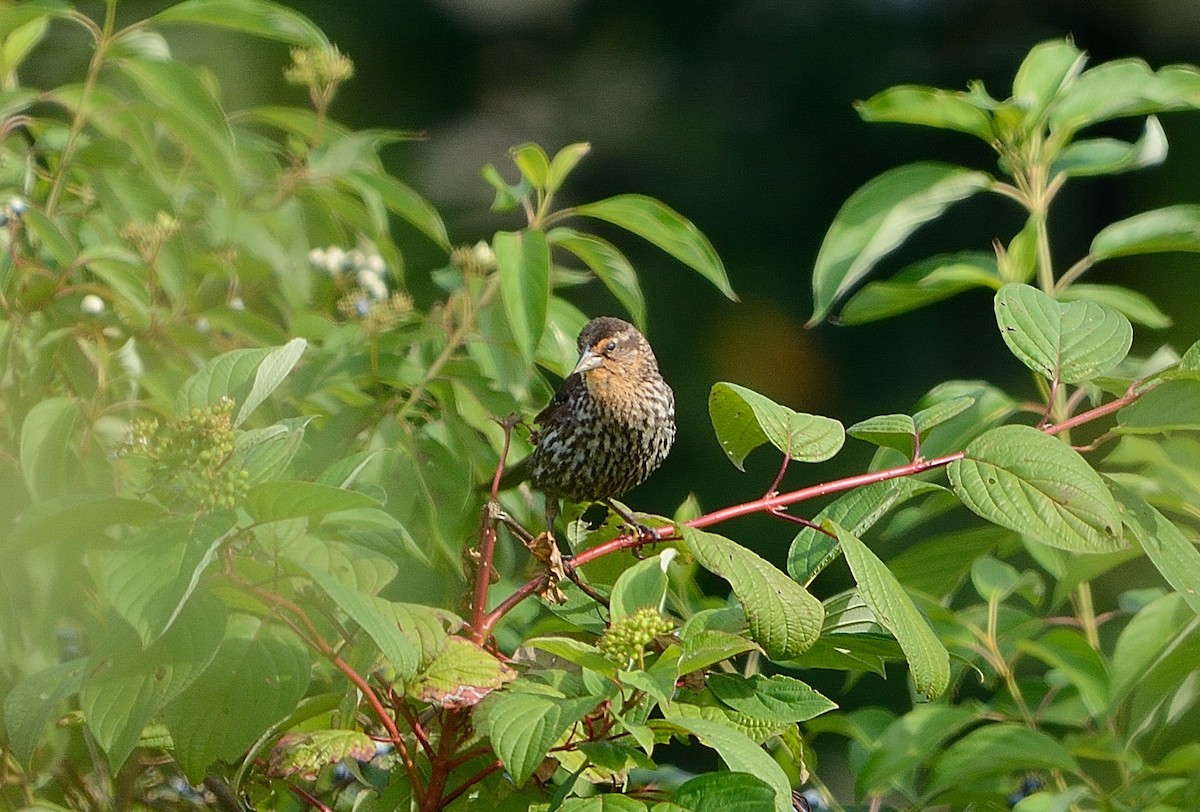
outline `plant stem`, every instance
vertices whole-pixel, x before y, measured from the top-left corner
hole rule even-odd
[[[964,457],[966,452],[958,452],[931,459],[919,459],[898,467],[856,475],[781,494],[769,495],[747,502],[714,511],[686,522],[684,526],[699,529],[732,519],[757,513],[775,514],[784,507],[807,500],[875,483],[917,474],[947,465]],[[573,566],[578,567],[590,561],[623,549],[632,548],[670,539],[671,527],[652,528],[648,536],[638,534],[622,536],[580,552],[572,560]],[[1138,390],[1139,382],[1134,382],[1123,396],[1055,424],[1040,428],[1046,434],[1055,435],[1113,413],[1136,400],[1151,389],[1153,385]],[[522,585],[482,618],[482,625],[475,628],[485,636],[509,611],[542,588],[548,576],[542,574]]]
[[[490,302],[499,289],[499,275],[492,275],[486,282],[477,299],[472,303],[468,296],[463,299],[466,310],[452,334],[448,337],[447,342],[439,354],[429,366],[421,380],[412,390],[396,412],[396,420],[402,422],[407,415],[421,399],[431,382],[439,375],[441,370],[454,356],[466,339],[475,322],[475,313]]]
[[[73,158],[85,121],[85,115],[104,63],[115,25],[116,0],[106,0],[103,27],[97,31],[91,21],[87,21],[95,39],[95,48],[84,81],[75,113],[72,120],[57,172],[47,198],[45,213],[48,218],[52,216],[69,177],[69,166]]]

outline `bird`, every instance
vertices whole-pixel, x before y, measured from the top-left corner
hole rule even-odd
[[[640,331],[631,323],[615,317],[598,317],[586,323],[578,337],[579,360],[548,403],[534,418],[530,475],[533,485],[546,496],[547,531],[552,532],[559,499],[575,502],[604,502],[632,525],[638,526],[626,512],[618,508],[612,500],[645,481],[665,460],[676,438],[674,393],[661,374],[652,347]]]

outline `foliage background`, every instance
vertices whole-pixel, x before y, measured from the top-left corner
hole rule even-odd
[[[1028,377],[994,332],[969,329],[991,318],[991,293],[980,290],[875,326],[802,330],[810,308],[808,276],[822,236],[836,209],[854,189],[889,166],[929,157],[986,165],[992,157],[965,137],[862,124],[850,103],[901,81],[953,88],[979,77],[998,96],[1031,44],[1068,33],[1098,62],[1135,54],[1153,65],[1200,61],[1200,6],[1189,0],[861,0],[644,3],[620,0],[378,0],[293,2],[355,60],[356,78],[342,88],[332,112],[347,126],[423,129],[428,140],[392,146],[385,154],[394,172],[435,203],[457,243],[491,235],[498,223],[486,211],[493,192],[476,174],[485,162],[505,167],[510,146],[532,140],[550,149],[585,139],[594,146],[569,190],[585,201],[632,190],[662,199],[697,223],[718,249],[743,302],[734,305],[649,247],[630,246],[648,298],[651,338],[680,404],[680,440],[663,470],[629,500],[639,508],[667,513],[692,491],[707,509],[757,496],[773,474],[774,460],[751,458],[747,475],[734,475],[712,435],[705,403],[713,381],[736,381],[801,411],[832,415],[848,424],[872,414],[903,409],[936,382],[952,378],[985,378],[1002,385],[1028,386]],[[1195,198],[1200,170],[1200,118],[1183,115],[1164,118],[1173,156],[1163,167],[1068,186],[1050,228],[1064,259],[1081,255],[1099,227],[1136,211]],[[235,108],[280,98],[296,103],[303,91],[285,86],[277,71],[286,49],[222,33],[200,42],[193,29],[171,41],[180,58],[209,64]],[[1177,324],[1160,334],[1141,329],[1138,341],[1187,346],[1200,330],[1198,255],[1168,254],[1106,263],[1095,280],[1130,284],[1163,306]],[[939,231],[975,248],[1020,227],[1020,212],[988,195],[953,209]],[[794,531],[767,519],[751,518],[738,536],[778,563]],[[56,58],[51,46],[25,69],[32,84],[51,86],[80,67]],[[863,443],[821,471],[825,477],[862,470],[873,449]],[[592,285],[572,298],[588,314],[620,312],[602,290]],[[865,681],[859,690],[877,701],[883,690],[905,701],[904,681]],[[928,253],[919,236],[888,262],[889,270]],[[128,2],[120,14],[142,18],[166,3]],[[1134,140],[1138,122],[1115,122],[1109,133]],[[405,244],[411,266],[422,267],[422,239]],[[821,770],[827,782],[835,778],[826,753]]]

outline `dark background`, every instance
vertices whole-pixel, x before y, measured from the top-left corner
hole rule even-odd
[[[428,140],[389,148],[394,168],[442,210],[455,242],[471,243],[517,222],[488,213],[492,193],[478,172],[489,161],[516,179],[507,151],[519,142],[536,141],[550,150],[584,139],[594,146],[565,191],[567,202],[634,191],[658,197],[694,221],[716,245],[742,302],[734,305],[686,268],[632,237],[620,238],[641,272],[649,304],[649,336],[678,395],[681,437],[665,468],[630,499],[640,509],[669,512],[692,490],[708,510],[759,495],[774,475],[775,459],[764,450],[752,455],[747,476],[731,468],[714,441],[705,406],[711,384],[724,379],[749,386],[799,410],[835,416],[847,425],[874,414],[907,410],[931,386],[949,378],[985,378],[1033,395],[1023,368],[1008,355],[994,327],[990,295],[983,290],[870,327],[801,329],[811,311],[810,272],[825,230],[847,195],[878,173],[906,161],[934,158],[996,170],[992,151],[968,135],[861,122],[851,104],[896,83],[920,83],[956,89],[980,78],[997,99],[1009,95],[1011,79],[1028,48],[1047,38],[1069,36],[1097,62],[1136,55],[1153,65],[1200,61],[1200,1],[1193,0],[747,0],[743,2],[645,2],[641,0],[414,0],[347,3],[294,2],[355,60],[357,75],[339,94],[334,113],[349,124],[423,130]],[[1073,264],[1102,225],[1150,207],[1200,199],[1200,115],[1176,114],[1164,117],[1171,150],[1166,165],[1113,179],[1073,181],[1052,208],[1051,235],[1057,268]],[[1185,348],[1198,335],[1196,256],[1160,255],[1097,266],[1088,281],[1122,282],[1150,294],[1177,322],[1162,334],[1139,328],[1135,351],[1148,353],[1165,341]],[[1016,207],[994,195],[958,205],[879,269],[883,275],[932,252],[989,247],[994,236],[1008,241],[1024,221]],[[785,485],[797,486],[863,468],[872,450],[852,440],[846,454],[820,469],[795,466]],[[590,315],[621,312],[597,284],[566,294]],[[438,260],[414,237],[407,280],[420,296],[423,268]],[[746,520],[765,534],[758,547],[782,555],[793,529]],[[1141,121],[1114,122],[1108,133],[1136,139]]]

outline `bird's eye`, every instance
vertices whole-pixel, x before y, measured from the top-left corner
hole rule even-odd
[[[609,340],[604,347],[604,352],[608,353],[614,351],[617,346],[617,342],[614,340]]]

